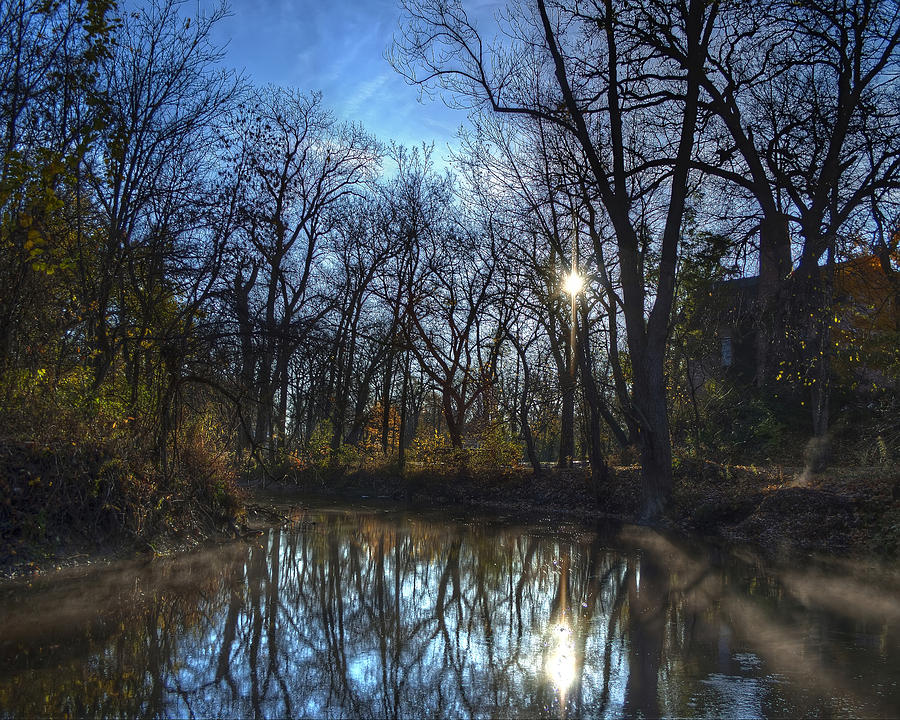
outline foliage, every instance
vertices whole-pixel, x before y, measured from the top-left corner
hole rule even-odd
[[[385,461],[384,453],[382,444],[384,412],[384,407],[380,402],[374,404],[368,415],[368,421],[364,429],[360,452],[369,464],[378,464]],[[387,440],[388,456],[399,446],[400,416],[399,410],[395,405],[391,405],[388,410]]]
[[[330,421],[326,419],[319,422],[305,445],[301,456],[302,462],[315,470],[321,470],[327,467],[331,459],[331,441],[333,434],[333,428]]]
[[[471,467],[476,470],[494,472],[517,467],[520,463],[522,458],[522,449],[520,443],[513,438],[508,426],[504,423],[492,423],[479,434],[476,444],[469,451]]]
[[[707,385],[710,396],[706,414],[707,421],[704,431],[704,441],[717,453],[726,453],[731,459],[748,461],[757,459],[789,457],[796,452],[798,441],[801,448],[808,437],[799,440],[791,435],[790,429],[803,424],[790,403],[773,398],[746,388],[732,388],[727,381],[723,383],[710,381]]]
[[[93,544],[124,539],[144,545],[175,531],[217,531],[229,526],[242,512],[243,500],[235,485],[236,475],[214,432],[199,419],[177,434],[178,460],[174,474],[162,473],[138,425],[94,407],[71,408],[65,395],[61,404],[52,394],[43,394],[40,399],[15,397],[5,406],[6,434],[0,440],[0,482],[5,500],[0,508],[0,557],[5,564],[36,557],[60,543]]]
[[[411,463],[424,469],[453,468],[465,468],[481,473],[502,471],[519,466],[522,456],[522,448],[518,441],[513,438],[507,425],[500,423],[490,425],[475,436],[470,444],[462,448],[453,448],[449,435],[436,430],[426,430],[419,433],[413,440],[409,449],[409,459]]]
[[[410,462],[428,469],[436,468],[441,466],[454,464],[454,459],[459,459],[453,450],[449,436],[436,429],[428,430],[422,429],[411,442],[408,453],[408,458]]]

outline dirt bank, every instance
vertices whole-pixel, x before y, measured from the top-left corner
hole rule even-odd
[[[770,557],[786,554],[812,554],[841,557],[854,556],[896,557],[900,548],[900,472],[879,468],[836,468],[818,475],[803,474],[803,468],[740,466],[705,463],[683,463],[677,470],[672,500],[661,524],[695,535],[750,545]],[[530,471],[513,471],[494,476],[415,471],[403,478],[380,472],[328,473],[281,483],[284,488],[313,496],[349,500],[374,497],[430,505],[461,505],[529,515],[552,515],[589,521],[604,516],[636,523],[640,502],[640,472],[637,466],[615,468],[615,476],[606,487],[593,488],[584,469],[563,470],[549,469],[539,477]]]
[[[53,437],[34,442],[0,438],[0,578],[28,574],[47,569],[107,560],[139,552],[162,555],[176,548],[191,547],[225,533],[233,533],[245,518],[244,497],[235,485],[234,478],[201,456],[184,457],[176,472],[160,473],[143,453],[126,451],[106,440],[73,441],[67,437]]]
[[[323,473],[289,479],[261,490],[253,486],[243,488],[242,508],[231,517],[221,515],[214,519],[197,505],[186,505],[178,516],[171,515],[151,532],[136,534],[125,526],[118,532],[105,531],[92,536],[89,522],[64,522],[52,514],[38,538],[4,537],[0,576],[7,578],[38,573],[69,566],[107,562],[136,554],[165,555],[209,543],[256,534],[268,527],[289,522],[288,505],[317,500],[353,501],[378,499],[400,505],[484,509],[524,518],[557,518],[590,523],[604,516],[635,523],[640,501],[639,467],[619,467],[607,487],[593,488],[585,469],[549,470],[539,476],[524,470],[491,475],[414,471],[402,478],[391,472]],[[799,468],[739,466],[699,463],[678,468],[672,500],[661,525],[696,536],[749,546],[769,558],[799,554],[838,557],[896,558],[900,543],[900,473],[870,468],[838,469],[805,478]],[[18,458],[19,484],[37,489],[38,483],[29,485]],[[290,499],[288,504],[278,501],[279,494]],[[52,481],[44,478],[44,487],[49,490]],[[28,518],[40,511],[37,504]],[[63,519],[73,516],[71,507]]]

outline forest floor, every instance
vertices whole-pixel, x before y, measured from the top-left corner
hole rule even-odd
[[[833,467],[821,473],[811,473],[800,467],[760,466],[723,466],[707,463],[697,471],[686,473],[677,479],[668,518],[674,526],[693,534],[718,536],[732,543],[751,544],[768,555],[871,556],[894,559],[900,552],[900,470],[881,467]]]

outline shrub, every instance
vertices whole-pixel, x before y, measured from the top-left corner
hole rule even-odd
[[[725,453],[733,459],[747,461],[756,458],[767,458],[790,454],[799,455],[796,450],[801,449],[807,437],[796,437],[796,430],[807,419],[797,417],[796,410],[792,410],[780,399],[766,397],[748,387],[742,394],[731,392],[715,396],[715,400],[709,403],[705,429],[705,443],[719,453]],[[792,436],[791,427],[795,431]]]
[[[409,461],[430,468],[436,467],[450,463],[454,455],[452,446],[449,437],[435,429],[436,430],[423,430],[418,433],[411,443],[407,455]]]
[[[333,435],[333,428],[331,422],[327,419],[319,422],[311,435],[304,448],[302,456],[305,465],[309,466],[315,470],[324,470],[329,464],[331,453],[331,439]]]
[[[494,471],[517,467],[522,457],[522,449],[518,442],[513,439],[506,424],[496,423],[488,427],[478,436],[477,444],[469,450],[469,454],[472,468],[481,471]]]

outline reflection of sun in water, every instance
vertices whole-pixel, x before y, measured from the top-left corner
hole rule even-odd
[[[553,628],[550,640],[550,652],[546,663],[545,672],[563,697],[575,679],[576,669],[575,647],[573,633],[567,623],[563,622]]]

